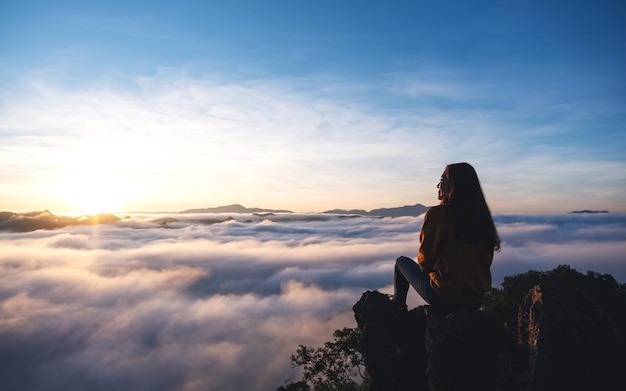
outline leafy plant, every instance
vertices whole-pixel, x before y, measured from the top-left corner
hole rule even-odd
[[[303,380],[292,382],[278,388],[278,391],[362,391],[369,390],[368,380],[363,376],[362,369],[364,365],[362,356],[358,349],[361,337],[361,331],[357,328],[344,328],[333,333],[334,341],[326,342],[323,347],[316,348],[300,345],[296,353],[291,356],[292,367],[300,366],[303,370]],[[354,380],[360,378],[362,382],[358,383]]]

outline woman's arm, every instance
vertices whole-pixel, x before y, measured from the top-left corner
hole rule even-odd
[[[432,207],[425,215],[424,222],[420,234],[420,245],[418,255],[418,263],[423,271],[428,273],[432,271],[436,265],[441,246],[441,223],[438,212]]]

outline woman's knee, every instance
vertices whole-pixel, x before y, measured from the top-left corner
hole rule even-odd
[[[395,261],[395,271],[396,273],[400,271],[402,262],[403,262],[403,258],[406,258],[403,256],[399,256]]]
[[[396,259],[396,265],[400,264],[398,263],[414,262],[413,260],[405,256],[401,256]]]
[[[396,259],[395,266],[395,270],[397,271],[401,270],[405,271],[412,270],[412,269],[416,264],[413,260],[405,256],[401,256]]]

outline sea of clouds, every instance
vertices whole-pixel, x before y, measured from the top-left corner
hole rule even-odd
[[[271,390],[298,376],[298,370],[290,367],[290,356],[300,345],[318,346],[331,339],[333,330],[356,325],[351,308],[366,289],[392,293],[393,262],[400,254],[415,258],[422,217],[382,218],[361,218],[320,214],[232,215],[234,220],[210,225],[203,219],[225,219],[224,215],[172,215],[134,214],[114,225],[76,226],[57,230],[22,233],[0,232],[0,390],[17,390]],[[565,215],[498,215],[494,217],[503,243],[502,251],[496,254],[492,268],[494,286],[502,282],[503,276],[533,270],[548,270],[565,263],[582,272],[592,271],[611,274],[621,283],[626,282],[626,214],[569,214]],[[410,292],[409,307],[424,304],[414,292]],[[179,220],[163,225],[151,221],[165,217],[174,217]]]

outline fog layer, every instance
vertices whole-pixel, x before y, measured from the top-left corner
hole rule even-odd
[[[57,230],[0,234],[0,389],[74,390],[97,389],[138,390],[272,390],[299,373],[289,365],[289,357],[300,344],[316,346],[332,338],[333,329],[356,326],[351,308],[365,290],[377,289],[390,294],[394,259],[401,254],[415,258],[422,217],[383,218],[360,218],[331,215],[277,214],[273,216],[233,215],[234,219],[221,223],[206,223],[228,217],[221,215],[136,215],[111,225],[75,226]],[[504,245],[496,255],[492,269],[494,286],[500,284],[504,276],[531,270],[549,270],[560,264],[568,264],[582,272],[590,270],[611,274],[620,282],[626,282],[626,215],[496,215],[496,222]],[[411,307],[422,302],[413,291],[408,299]],[[152,221],[169,216],[179,220],[160,224]]]

